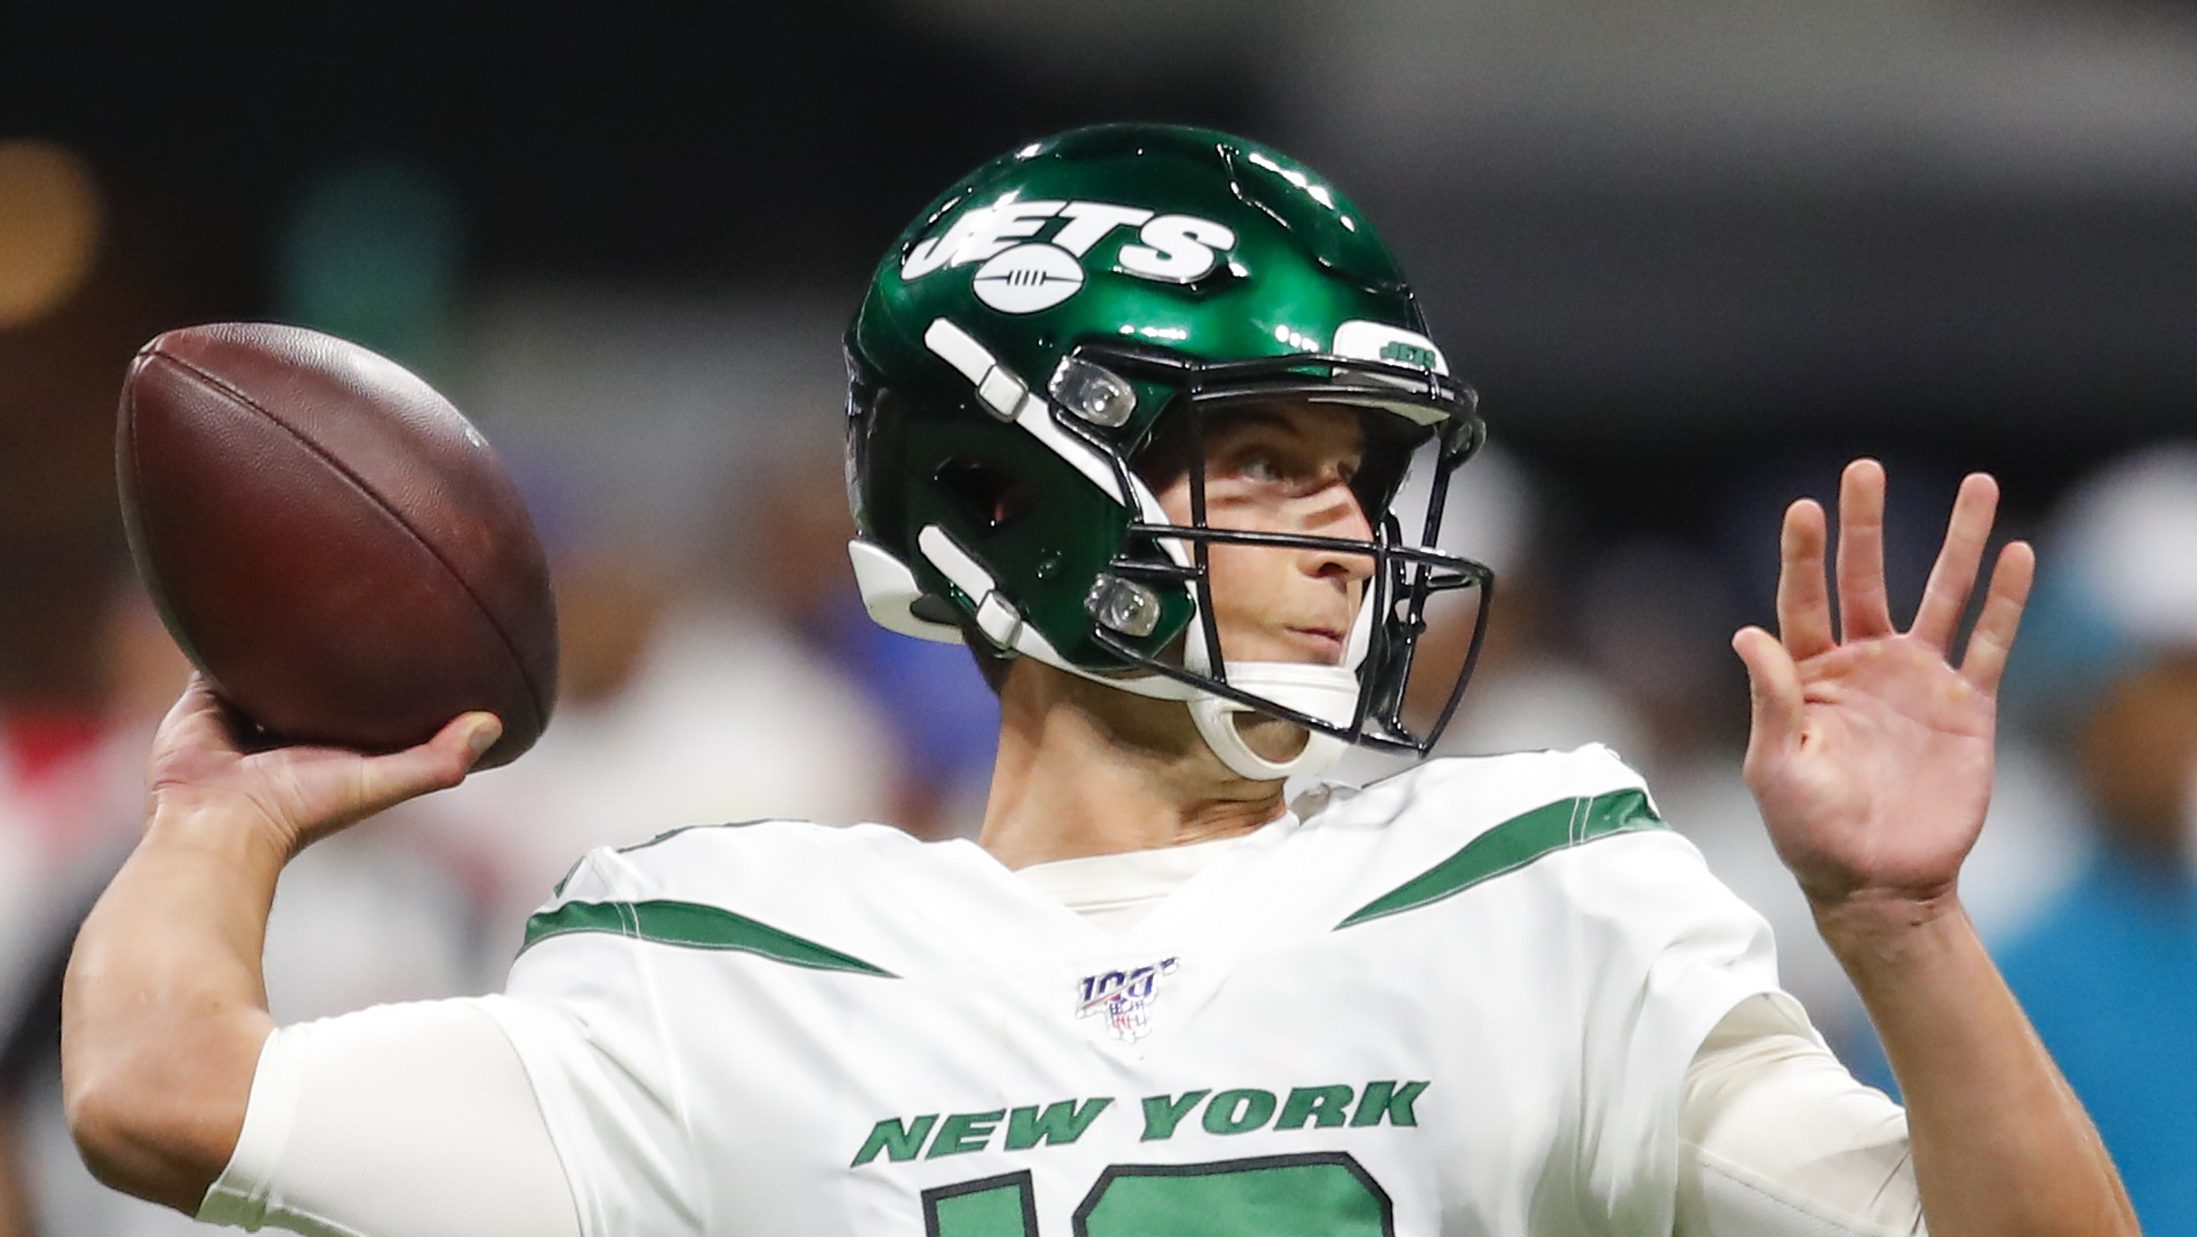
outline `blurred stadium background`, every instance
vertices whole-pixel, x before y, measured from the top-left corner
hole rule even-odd
[[[1460,751],[1609,741],[1648,773],[1666,813],[1778,927],[1789,980],[1835,1045],[1881,1077],[1850,995],[1762,838],[1737,774],[1746,710],[1730,629],[1768,616],[1778,510],[1797,494],[1830,495],[1845,457],[1874,453],[1892,469],[1895,590],[1912,606],[1961,471],[1987,467],[2007,485],[2007,529],[2042,540],[2041,592],[2011,674],[2000,796],[1966,895],[2121,1161],[2152,1233],[2197,1233],[2197,1103],[2180,1048],[2197,1019],[2197,889],[2189,856],[2197,733],[2197,7],[2171,3],[1502,4],[1481,0],[1119,0],[824,0],[758,9],[243,4],[181,10],[89,1],[0,11],[0,898],[0,1016],[7,1030],[0,1234],[158,1234],[185,1222],[99,1193],[73,1161],[55,1111],[53,994],[71,930],[135,830],[145,739],[183,672],[129,579],[110,478],[113,399],[132,350],[165,327],[235,317],[296,322],[355,338],[421,370],[481,423],[522,477],[557,563],[568,664],[559,723],[530,760],[307,855],[286,884],[271,945],[271,991],[284,1018],[494,985],[528,907],[583,848],[690,822],[775,815],[894,820],[942,837],[972,830],[991,747],[992,705],[963,656],[867,629],[844,566],[837,336],[886,242],[931,195],[976,162],[1040,133],[1104,119],[1180,120],[1246,132],[1322,168],[1381,223],[1459,371],[1480,386],[1499,452],[1466,470],[1455,542],[1501,569],[1494,642],[1452,743]]]

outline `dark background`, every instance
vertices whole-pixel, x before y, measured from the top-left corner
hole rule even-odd
[[[118,560],[105,453],[112,394],[131,349],[164,326],[223,317],[311,317],[281,293],[282,235],[315,177],[348,163],[393,159],[454,205],[448,340],[407,357],[464,395],[466,314],[500,287],[578,287],[850,307],[881,247],[925,199],[967,167],[1034,134],[1104,118],[1162,118],[1236,129],[1287,148],[1331,175],[1382,223],[1459,370],[1481,387],[1497,440],[1566,486],[1569,536],[1588,539],[1642,529],[1713,541],[1761,494],[1827,490],[1840,456],[1866,450],[1937,481],[1972,466],[2000,472],[2017,522],[2107,455],[2191,428],[2197,383],[2197,29],[2183,8],[1920,5],[1892,14],[1840,3],[1792,14],[1708,3],[1650,17],[1598,4],[1538,13],[1432,3],[1105,5],[822,1],[784,6],[584,8],[445,5],[14,6],[0,17],[0,134],[58,143],[88,164],[103,196],[104,242],[90,281],[48,314],[0,333],[0,647],[59,651],[0,660],[0,691],[68,695],[84,679],[83,615]]]

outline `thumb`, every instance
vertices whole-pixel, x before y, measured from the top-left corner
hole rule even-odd
[[[421,795],[457,785],[502,734],[501,722],[488,712],[469,712],[449,722],[429,742],[398,752],[364,759],[357,773],[357,800],[344,815],[347,820],[361,819]]]
[[[1731,644],[1746,667],[1749,678],[1751,710],[1750,753],[1787,747],[1796,741],[1803,724],[1803,694],[1796,665],[1784,646],[1760,626],[1747,626],[1736,633]]]

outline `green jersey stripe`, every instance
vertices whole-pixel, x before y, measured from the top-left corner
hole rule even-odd
[[[1629,788],[1591,797],[1560,800],[1509,819],[1479,835],[1447,859],[1353,913],[1337,925],[1338,929],[1435,903],[1485,881],[1523,867],[1548,854],[1608,835],[1668,827],[1654,812],[1642,790]]]
[[[527,924],[521,953],[542,941],[570,933],[599,932],[685,948],[745,952],[801,967],[895,978],[891,973],[860,959],[721,908],[678,901],[656,900],[640,902],[574,902],[534,915]]]

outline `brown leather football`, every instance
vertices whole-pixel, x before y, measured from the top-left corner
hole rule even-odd
[[[292,326],[223,323],[169,331],[145,345],[130,367],[120,403],[117,456],[123,516],[134,561],[173,636],[224,699],[271,742],[329,744],[378,753],[421,743],[461,712],[485,708],[502,719],[504,734],[477,767],[507,763],[538,739],[553,708],[558,651],[555,614],[545,557],[519,494],[488,442],[446,399],[396,363],[340,339]]]

